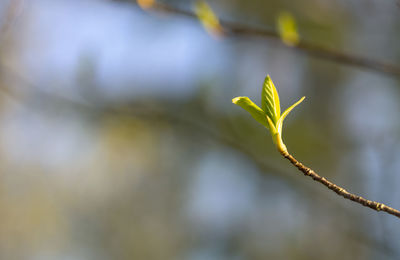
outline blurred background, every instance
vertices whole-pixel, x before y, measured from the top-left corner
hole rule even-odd
[[[145,259],[218,260],[223,259],[400,259],[400,223],[398,219],[345,200],[300,173],[275,150],[268,132],[244,111],[230,102],[234,96],[248,96],[259,104],[262,83],[267,73],[271,76],[281,96],[283,110],[303,96],[308,97],[286,120],[283,133],[286,144],[293,155],[325,177],[355,193],[400,209],[400,117],[400,8],[397,0],[367,0],[237,1],[217,0],[207,2],[221,20],[276,32],[277,15],[282,11],[290,12],[296,20],[301,42],[298,47],[287,46],[275,35],[268,37],[254,33],[229,33],[229,28],[222,34],[209,33],[193,15],[194,1],[173,0],[160,2],[144,1],[77,0],[2,0],[0,6],[0,259],[60,260]],[[378,67],[352,64],[353,58],[345,60],[326,55],[324,49],[365,58],[370,62],[392,64],[390,73]],[[302,41],[310,43],[311,51],[301,47]],[[319,48],[323,49],[317,58],[312,51]]]

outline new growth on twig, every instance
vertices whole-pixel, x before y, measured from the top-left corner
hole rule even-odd
[[[288,154],[287,149],[285,145],[282,140],[282,127],[283,121],[293,108],[302,102],[305,98],[304,96],[298,101],[294,104],[285,110],[281,116],[280,109],[280,103],[278,94],[276,89],[269,75],[265,79],[264,84],[262,89],[261,100],[261,109],[247,97],[237,97],[232,100],[233,103],[241,107],[250,113],[258,122],[262,124],[271,132],[272,138],[278,149],[282,154]]]
[[[142,0],[139,2],[152,2],[151,9],[157,11],[179,15],[194,19],[200,19],[201,23],[209,30],[217,35],[233,36],[252,37],[260,37],[274,39],[278,39],[284,43],[289,47],[314,57],[355,67],[358,67],[389,75],[396,77],[400,77],[400,65],[393,64],[343,52],[339,50],[330,49],[307,41],[306,39],[296,40],[293,36],[293,22],[289,17],[285,15],[278,20],[279,32],[270,28],[260,28],[219,19],[209,6],[203,1],[196,1],[195,12],[182,9],[156,1],[151,0]],[[292,30],[292,33],[286,34]],[[204,4],[198,4],[199,2]],[[215,22],[217,19],[218,23]]]
[[[251,114],[251,116],[269,130],[272,136],[273,141],[281,155],[287,159],[298,169],[305,175],[322,184],[339,195],[362,205],[373,209],[377,211],[382,211],[391,214],[400,218],[400,211],[378,202],[372,201],[351,193],[339,186],[318,175],[315,171],[296,160],[288,151],[282,139],[282,129],[283,121],[290,111],[305,99],[305,96],[288,108],[280,115],[280,102],[278,93],[271,79],[268,74],[264,82],[261,95],[261,109],[247,97],[237,97],[231,100],[233,103],[241,107]]]

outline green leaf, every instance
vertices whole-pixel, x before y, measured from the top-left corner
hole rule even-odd
[[[280,135],[282,131],[282,127],[283,121],[288,114],[298,105],[305,99],[304,95],[301,99],[291,106],[286,109],[283,113],[279,119],[277,123],[277,128],[279,134],[280,132]]]
[[[281,12],[278,17],[277,20],[277,25],[280,36],[282,40],[286,45],[293,46],[297,45],[299,43],[300,39],[298,31],[296,22],[294,18],[290,13],[286,12]]]
[[[206,30],[208,32],[217,36],[222,35],[222,31],[223,31],[222,27],[217,16],[213,11],[209,4],[205,1],[201,0],[199,0],[195,2],[195,14]]]
[[[271,133],[273,136],[277,134],[277,131],[275,126],[271,119],[266,115],[267,121],[268,121],[269,129]]]
[[[279,97],[276,89],[269,75],[265,79],[261,95],[262,93],[261,99],[262,103],[261,105],[262,109],[255,104],[247,97],[237,97],[231,100],[233,103],[241,107],[250,113],[254,119],[269,129],[272,136],[273,141],[281,154],[286,155],[288,154],[287,148],[283,142],[282,137],[282,125],[285,118],[290,112],[295,107],[303,101],[306,97],[303,97],[298,101],[294,104],[285,110],[281,116],[280,113],[280,106]]]
[[[241,107],[251,114],[254,119],[258,122],[265,126],[266,128],[270,129],[269,123],[267,119],[267,116],[263,110],[262,110],[247,97],[237,97],[233,99],[232,98],[232,102],[237,105]]]
[[[274,124],[275,126],[280,117],[280,103],[278,94],[273,82],[272,81],[269,75],[267,75],[264,82],[261,95],[261,102],[262,110],[267,114]]]

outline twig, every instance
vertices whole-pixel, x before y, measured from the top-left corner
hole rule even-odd
[[[313,180],[318,182],[322,184],[339,195],[347,199],[351,200],[364,206],[373,209],[377,211],[383,211],[390,214],[400,218],[400,211],[399,211],[384,204],[366,199],[362,197],[351,193],[347,191],[341,187],[331,182],[317,174],[316,172],[304,165],[298,161],[291,155],[287,152],[281,151],[282,156],[283,156],[287,159],[296,167],[307,176],[311,177]]]
[[[224,29],[225,34],[230,35],[228,34],[242,36],[248,35],[251,36],[256,36],[270,38],[277,40],[284,46],[288,48],[293,48],[309,55],[315,57],[333,62],[344,64],[350,66],[367,69],[392,76],[399,77],[400,75],[400,66],[393,64],[351,54],[331,49],[308,42],[303,40],[298,43],[300,44],[293,46],[288,46],[282,43],[279,33],[272,29],[265,29],[256,28],[246,25],[220,20],[220,23]],[[196,14],[190,11],[184,10],[171,6],[157,2],[151,7],[155,10],[164,12],[177,14],[194,19],[197,19]]]

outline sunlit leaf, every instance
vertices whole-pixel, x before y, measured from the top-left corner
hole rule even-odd
[[[267,114],[274,124],[275,126],[280,116],[280,103],[278,94],[273,82],[272,81],[269,75],[265,78],[265,79],[262,90],[261,97],[261,106],[263,111]]]
[[[237,97],[232,100],[233,103],[241,107],[250,113],[253,117],[257,121],[262,124],[268,129],[269,129],[274,143],[279,151],[283,154],[287,154],[287,149],[285,145],[282,140],[282,125],[285,118],[290,112],[292,110],[306,98],[304,96],[298,101],[294,104],[285,110],[281,116],[280,113],[280,105],[278,93],[269,75],[265,79],[261,94],[262,110],[256,105],[247,97]]]
[[[218,18],[209,5],[204,1],[196,1],[195,4],[195,12],[199,20],[207,31],[208,32],[213,35],[219,36],[222,35],[223,30]]]
[[[290,13],[286,12],[281,12],[278,16],[277,21],[277,25],[279,33],[281,38],[284,43],[290,46],[294,46],[298,44],[299,42],[299,36],[295,19],[294,18]]]
[[[270,125],[268,121],[267,117],[263,110],[262,110],[247,97],[237,97],[233,99],[232,98],[232,102],[237,105],[241,107],[251,114],[254,119],[258,122],[265,126],[266,128],[270,129]]]
[[[282,128],[283,122],[285,118],[291,111],[292,110],[298,105],[305,99],[304,95],[302,98],[291,106],[286,109],[282,114],[277,123],[277,129],[280,134],[282,132]]]

